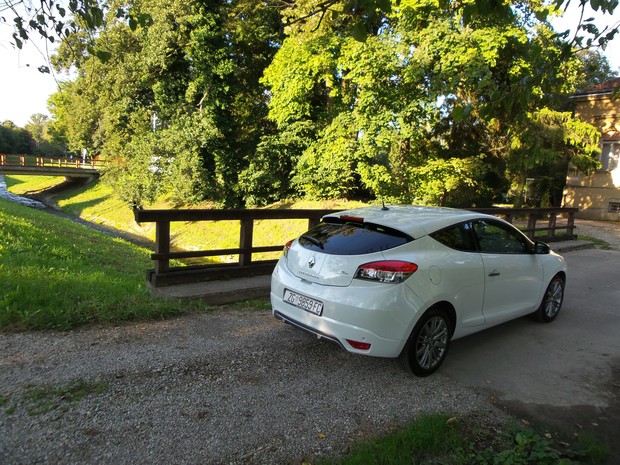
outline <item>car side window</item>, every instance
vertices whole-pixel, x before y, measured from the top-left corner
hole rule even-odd
[[[434,239],[446,246],[456,250],[474,252],[476,249],[473,236],[471,232],[471,223],[462,223],[430,234]]]
[[[474,223],[474,229],[480,248],[480,252],[485,253],[514,254],[524,254],[529,253],[529,245],[527,239],[518,231],[504,224],[488,220],[479,220]]]

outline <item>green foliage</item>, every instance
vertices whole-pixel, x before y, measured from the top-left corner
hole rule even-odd
[[[0,154],[15,154],[57,156],[68,156],[68,151],[63,139],[58,137],[53,130],[53,123],[47,116],[40,114],[34,114],[24,128],[20,128],[10,121],[4,121],[0,126]]]
[[[241,199],[238,182],[239,173],[247,166],[266,127],[267,96],[259,80],[263,68],[270,62],[279,42],[280,26],[278,13],[269,3],[258,5],[248,0],[229,2],[223,0],[206,4],[150,0],[131,6],[129,22],[110,20],[116,14],[110,11],[105,28],[100,29],[92,44],[87,27],[63,41],[54,62],[58,68],[78,67],[78,79],[64,86],[50,100],[56,131],[65,135],[71,149],[110,161],[111,168],[104,177],[105,181],[122,190],[123,198],[132,205],[146,204],[159,194],[167,195],[175,203],[193,203],[209,198],[224,206],[239,206]],[[95,50],[106,51],[105,59]],[[163,165],[153,168],[153,160]]]
[[[599,31],[586,19],[581,37],[570,43],[551,29],[548,18],[558,13],[560,3],[475,1],[441,3],[415,0],[302,0],[289,4],[277,1],[221,0],[204,3],[156,0],[104,5],[80,0],[69,5],[74,17],[59,22],[70,25],[52,62],[59,69],[77,69],[77,80],[63,84],[49,102],[54,119],[46,126],[51,141],[67,145],[70,151],[104,159],[111,166],[102,179],[119,191],[130,206],[147,205],[161,195],[176,204],[210,201],[221,207],[263,205],[288,196],[363,198],[465,206],[487,204],[506,195],[510,184],[522,202],[526,179],[539,178],[538,187],[555,204],[562,180],[540,174],[544,168],[556,172],[570,161],[581,169],[592,169],[589,133],[563,123],[564,142],[547,146],[536,141],[538,122],[530,116],[545,110],[567,112],[568,96],[579,85],[610,75],[604,62],[586,54],[578,60],[573,46],[608,42],[614,31]],[[613,11],[616,0],[591,0],[602,11]],[[38,19],[31,25],[35,30],[45,22]]]
[[[581,67],[582,75],[577,85],[577,89],[583,89],[593,85],[599,84],[618,76],[618,72],[612,69],[608,59],[599,51],[595,50],[585,49],[577,52],[577,56],[581,62],[582,68]]]
[[[263,137],[257,147],[256,152],[249,165],[239,176],[240,189],[243,194],[245,203],[249,206],[263,206],[291,196],[294,192],[291,183],[291,174],[299,159],[304,152],[312,143],[314,136],[314,124],[308,121],[300,121],[286,127],[286,129],[274,135]]]
[[[309,1],[301,3],[298,10],[283,13],[292,28],[263,77],[272,94],[269,114],[282,132],[297,121],[312,121],[317,127],[317,139],[297,161],[293,183],[299,193],[314,198],[364,195],[400,202],[434,203],[466,206],[464,199],[477,205],[488,204],[505,194],[508,182],[495,182],[489,187],[486,181],[508,175],[513,183],[521,185],[542,165],[549,166],[559,159],[582,166],[592,166],[591,133],[567,124],[561,126],[563,143],[523,155],[535,122],[528,116],[560,104],[557,96],[572,92],[579,79],[579,64],[551,29],[547,19],[555,7],[536,3],[498,6],[490,1],[447,5],[413,1],[400,2],[398,9],[373,3],[380,27],[366,29],[362,42],[349,23],[356,14],[345,2],[318,3]]]
[[[482,450],[472,444],[469,446],[471,459],[469,463],[483,465],[528,465],[534,463],[538,465],[567,465],[584,463],[580,460],[586,455],[580,451],[569,449],[565,446],[561,449],[556,445],[552,434],[548,433],[541,435],[531,428],[509,427],[501,436],[500,440]],[[591,458],[595,461],[588,463],[600,463],[601,456]],[[502,444],[499,448],[498,443]]]
[[[66,157],[70,155],[63,137],[54,130],[54,123],[48,116],[40,114],[34,114],[26,125],[24,129],[29,132],[33,139],[35,144],[33,154],[38,155]]]
[[[599,167],[597,156],[600,152],[600,132],[594,127],[575,118],[568,112],[560,112],[544,108],[529,113],[523,127],[517,127],[512,136],[507,166],[514,176],[515,205],[520,206],[525,200],[526,177],[534,178],[540,192],[535,202],[539,207],[541,202],[546,206],[554,203],[552,198],[546,199],[540,197],[556,194],[555,204],[561,200],[561,193],[569,163],[581,172],[590,173]]]
[[[35,150],[36,144],[31,134],[26,130],[18,127],[10,121],[4,121],[0,126],[0,153],[5,154],[33,154]]]
[[[442,414],[422,416],[404,427],[388,435],[354,445],[350,453],[345,457],[341,459],[319,461],[318,465],[336,464],[340,465],[389,464],[420,464],[431,458],[451,459],[449,463],[463,463],[456,462],[459,449],[463,448],[465,443],[457,427],[448,423],[449,416]]]
[[[352,118],[346,113],[342,113],[332,121],[331,125],[326,128],[320,133],[316,143],[312,144],[301,156],[296,167],[296,173],[292,181],[295,186],[309,198],[316,199],[351,197],[356,186],[355,181],[355,150],[357,134],[352,124]]]
[[[583,463],[603,463],[607,454],[596,441],[579,443],[572,449],[568,443],[562,443],[551,433],[540,434],[531,428],[519,427],[509,424],[500,430],[495,426],[487,425],[474,415],[464,418],[452,418],[443,414],[435,414],[420,417],[392,433],[356,444],[346,456],[341,458],[318,460],[317,465],[389,464],[394,465],[404,464],[445,463],[456,465],[575,465]]]
[[[190,204],[200,202],[209,191],[205,184],[208,178],[200,156],[201,150],[209,145],[218,135],[217,130],[213,127],[212,120],[205,116],[203,112],[197,112],[190,116],[181,116],[175,123],[158,131],[146,133],[141,137],[135,137],[124,150],[126,157],[119,157],[110,161],[103,176],[104,181],[113,186],[123,200],[130,205],[137,208],[153,203],[160,196],[166,196],[174,204]]]

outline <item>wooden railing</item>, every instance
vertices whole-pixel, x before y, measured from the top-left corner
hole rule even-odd
[[[574,221],[575,215],[579,210],[578,208],[482,208],[469,210],[501,217],[508,222],[515,225],[531,239],[540,240],[550,242],[565,240],[572,240],[576,238]],[[562,235],[557,233],[562,231]],[[540,226],[541,221],[544,225]],[[546,234],[537,234],[543,232]]]
[[[102,161],[93,159],[84,161],[80,158],[59,157],[49,156],[27,155],[14,155],[0,154],[0,166],[38,167],[43,168],[73,168],[83,170],[99,170],[104,164]]]
[[[155,252],[151,256],[155,263],[155,268],[147,271],[147,280],[154,286],[164,286],[174,284],[268,274],[272,272],[277,260],[266,260],[254,261],[252,255],[258,253],[281,251],[283,244],[255,247],[253,243],[254,221],[262,220],[308,219],[308,229],[319,223],[322,216],[339,210],[271,210],[259,209],[237,210],[220,210],[196,209],[194,210],[134,210],[134,216],[137,223],[152,222],[156,223]],[[472,209],[470,210],[502,217],[509,222],[517,225],[530,237],[546,241],[574,239],[574,214],[579,210],[575,208],[509,209],[503,208]],[[170,226],[172,222],[227,221],[240,221],[239,248],[186,251],[171,251],[171,241]],[[200,257],[214,257],[226,255],[239,255],[239,261],[235,263],[174,267],[170,267],[170,259],[188,259]],[[545,226],[536,226],[542,221]],[[544,235],[536,234],[545,231]],[[564,231],[560,236],[559,231]]]
[[[155,253],[150,256],[155,262],[155,269],[147,271],[147,279],[153,286],[162,286],[172,284],[270,274],[278,260],[267,260],[253,261],[252,255],[258,253],[282,251],[283,244],[264,246],[253,246],[254,221],[262,220],[308,219],[308,229],[319,223],[322,216],[338,210],[272,210],[258,209],[236,210],[185,209],[181,210],[134,210],[134,216],[137,223],[156,222]],[[171,251],[170,234],[170,222],[185,222],[208,221],[240,221],[239,248],[187,251]],[[239,255],[239,262],[230,264],[214,264],[194,266],[170,267],[170,259],[186,259],[202,257],[214,257],[227,255]]]

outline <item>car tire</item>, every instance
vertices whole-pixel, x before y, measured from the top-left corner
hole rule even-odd
[[[399,361],[401,365],[405,369],[420,377],[428,376],[436,371],[441,365],[446,357],[452,332],[451,327],[451,322],[446,312],[439,308],[434,308],[426,312],[420,319],[415,326],[399,357]]]
[[[564,288],[565,285],[564,280],[561,276],[556,275],[549,284],[546,290],[539,308],[533,314],[536,319],[543,322],[550,322],[554,320],[560,311],[563,302]]]

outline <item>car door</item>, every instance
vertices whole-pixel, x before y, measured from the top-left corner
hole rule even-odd
[[[474,230],[483,263],[485,284],[483,310],[486,324],[493,325],[533,312],[539,306],[542,287],[542,265],[539,257],[531,252],[531,242],[520,232],[510,225],[498,221],[485,219],[474,221]]]
[[[449,300],[455,305],[458,317],[458,322],[454,337],[459,337],[477,330],[481,326],[485,324],[483,309],[485,281],[484,269],[480,253],[477,248],[475,239],[470,222],[463,222],[429,234],[434,239],[451,250],[435,257],[441,262],[442,290],[450,296]],[[431,276],[431,282],[435,282]]]

